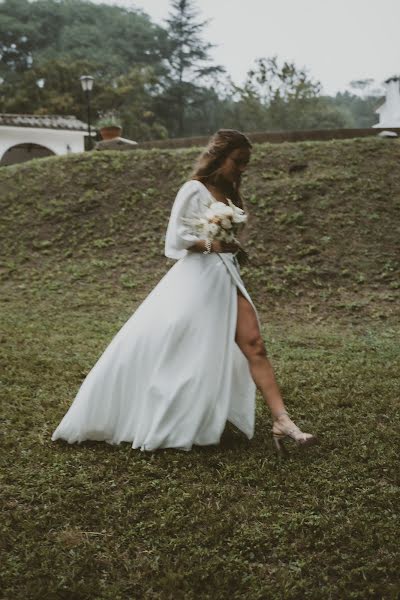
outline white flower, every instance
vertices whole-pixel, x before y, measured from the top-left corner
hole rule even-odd
[[[247,215],[245,214],[242,215],[238,214],[233,216],[233,222],[239,224],[239,223],[243,223],[247,221]]]
[[[233,216],[233,212],[232,208],[228,206],[225,203],[218,201],[212,204],[209,210],[215,215],[222,216],[231,217]]]
[[[192,227],[202,238],[226,241],[233,241],[235,238],[235,233],[238,229],[238,224],[243,223],[247,220],[247,216],[243,210],[232,203],[230,199],[228,199],[229,206],[222,202],[214,201],[209,204],[207,210],[202,214],[197,215],[193,218],[182,218],[182,222]]]
[[[230,206],[233,212],[233,223],[242,223],[246,221],[247,221],[247,216],[243,210],[235,205],[234,205],[230,199],[227,199]]]
[[[227,218],[223,218],[221,221],[221,225],[223,229],[231,229],[232,227],[232,222],[231,220]]]
[[[207,227],[208,234],[213,237],[215,237],[218,233],[220,229],[217,224],[213,223],[209,223]]]

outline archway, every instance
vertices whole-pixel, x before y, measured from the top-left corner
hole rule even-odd
[[[35,158],[40,158],[55,155],[55,153],[44,146],[33,143],[22,143],[11,147],[4,153],[0,161],[0,165],[5,166],[25,162]]]

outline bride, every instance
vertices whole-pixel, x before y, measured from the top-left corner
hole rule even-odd
[[[200,155],[193,175],[179,190],[173,204],[165,238],[165,255],[177,261],[164,276],[114,337],[86,377],[69,409],[52,435],[52,440],[63,439],[70,443],[92,440],[102,440],[111,444],[130,441],[132,448],[149,451],[168,447],[188,451],[195,445],[218,444],[228,419],[250,439],[254,436],[255,414],[255,393],[258,388],[270,410],[273,419],[272,436],[278,450],[283,450],[282,441],[286,436],[302,446],[316,442],[316,437],[300,430],[289,417],[261,336],[259,315],[241,279],[238,258],[243,251],[239,242],[206,241],[187,222],[204,214],[212,202],[228,203],[228,198],[238,207],[243,208],[240,192],[241,175],[249,162],[252,145],[245,135],[235,130],[221,129],[212,136],[207,147]]]

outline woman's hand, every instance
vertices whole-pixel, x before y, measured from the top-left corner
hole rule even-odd
[[[239,242],[232,242],[230,243],[218,241],[213,241],[212,246],[212,251],[220,253],[229,252],[236,253],[236,257],[240,265],[246,265],[250,260],[249,255]]]
[[[238,253],[237,253],[236,257],[240,265],[240,266],[248,264],[250,262],[250,258],[247,252],[242,248],[240,248]]]
[[[218,253],[234,253],[238,251],[241,247],[240,243],[236,242],[225,242],[218,240],[214,240],[212,243],[212,251]]]
[[[212,240],[211,252],[220,253],[235,253],[239,251],[241,255],[242,254],[247,255],[247,254],[239,242],[225,242],[218,240]],[[206,248],[205,245],[205,240],[199,240],[187,249],[193,252],[204,252]]]

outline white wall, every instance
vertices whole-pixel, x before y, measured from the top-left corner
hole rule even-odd
[[[0,161],[6,151],[12,147],[19,144],[32,143],[41,145],[49,149],[57,155],[62,155],[71,152],[80,152],[84,151],[84,138],[87,132],[55,129],[6,126],[0,126]]]
[[[393,127],[400,127],[400,82],[397,80],[393,80],[385,84],[386,90],[386,98],[384,104],[375,111],[379,114],[379,123],[375,124],[374,127]]]

